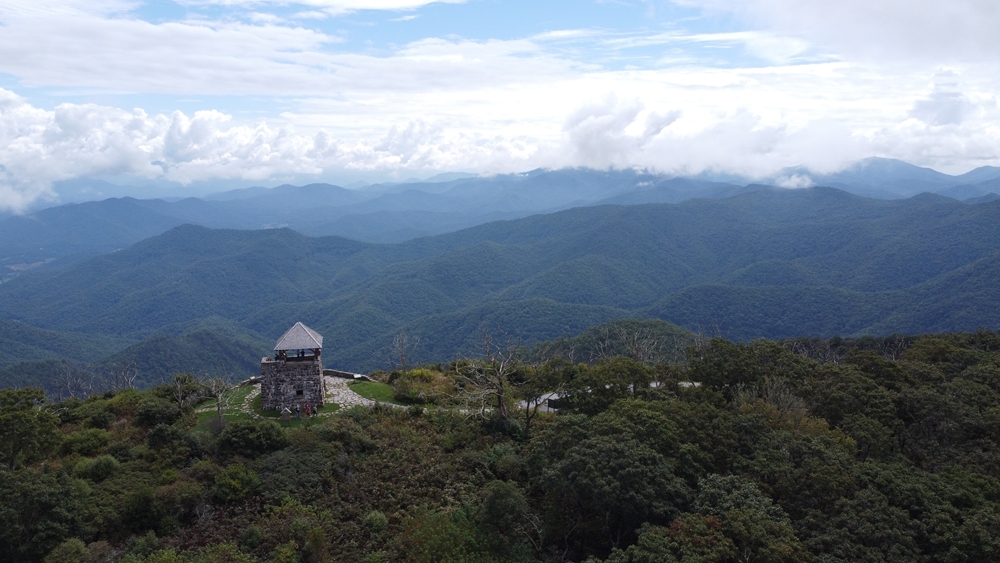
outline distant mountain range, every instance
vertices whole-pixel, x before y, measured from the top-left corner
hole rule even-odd
[[[414,361],[438,361],[474,354],[482,328],[505,330],[525,344],[578,333],[591,326],[622,318],[658,318],[697,332],[737,339],[959,331],[1000,325],[1000,201],[970,205],[929,193],[897,201],[866,198],[833,188],[782,189],[734,187],[740,194],[724,199],[695,199],[676,204],[597,205],[483,224],[456,232],[385,245],[332,237],[309,237],[289,229],[217,230],[185,224],[117,251],[60,267],[31,271],[0,285],[0,326],[12,351],[1,364],[55,358],[99,363],[137,357],[152,378],[179,369],[208,369],[222,361],[252,374],[256,361],[291,324],[300,320],[325,336],[327,365],[353,371],[383,367],[392,336],[404,330],[418,340]]]
[[[391,243],[455,231],[501,219],[512,219],[577,207],[610,204],[676,203],[699,198],[718,199],[786,184],[835,186],[847,192],[882,199],[900,199],[927,192],[973,203],[992,200],[1000,191],[1000,168],[983,167],[959,176],[951,176],[895,160],[867,159],[835,174],[817,175],[805,169],[787,169],[759,184],[744,178],[728,178],[729,182],[709,181],[711,177],[678,178],[627,170],[598,171],[586,169],[538,170],[523,174],[476,177],[465,174],[444,175],[427,181],[372,185],[353,190],[327,184],[241,188],[198,198],[176,200],[116,198],[50,207],[27,215],[0,217],[0,281],[32,268],[54,268],[71,261],[123,248],[182,224],[193,224],[212,228],[259,229],[288,227],[310,236],[340,236],[366,242]],[[81,180],[80,185],[102,193],[115,192],[109,185],[93,185]]]

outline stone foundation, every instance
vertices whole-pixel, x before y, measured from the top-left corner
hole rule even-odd
[[[264,359],[261,363],[261,386],[262,406],[264,410],[280,410],[288,406],[293,412],[297,404],[303,411],[306,404],[322,407],[325,393],[321,361],[317,358],[302,361],[294,360],[289,361]]]

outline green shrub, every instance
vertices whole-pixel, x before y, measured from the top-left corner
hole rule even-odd
[[[153,547],[142,555],[151,553],[157,544],[156,535],[151,531],[158,526],[163,515],[162,504],[157,501],[153,487],[147,485],[143,485],[130,492],[125,496],[122,509],[122,520],[132,531],[137,532],[148,530],[149,532],[143,540],[147,543],[153,543]],[[133,553],[136,550],[129,548]],[[134,541],[140,541],[137,537]]]
[[[456,563],[486,559],[480,552],[480,540],[475,527],[461,510],[451,514],[428,512],[420,514],[408,522],[398,540],[401,551],[407,555],[406,561],[413,563]]]
[[[159,424],[171,425],[181,417],[182,413],[179,407],[175,404],[160,398],[153,397],[143,400],[139,405],[136,414],[136,422],[140,425],[147,428],[155,426]]]
[[[108,399],[107,404],[107,409],[119,417],[124,417],[133,415],[139,405],[142,401],[142,395],[135,389],[129,388],[118,392]]]
[[[262,544],[264,540],[261,528],[257,525],[252,525],[242,530],[240,537],[240,544],[243,548],[251,550],[258,548]]]
[[[109,444],[105,449],[106,452],[122,462],[130,461],[132,458],[132,446],[127,442],[121,441],[117,441]]]
[[[298,550],[298,544],[294,541],[290,541],[275,548],[270,559],[271,563],[300,563],[300,560]]]
[[[95,428],[107,428],[113,422],[115,417],[114,413],[109,410],[109,401],[105,399],[90,397],[85,401],[76,403],[75,406],[70,407],[70,402],[63,403],[69,407],[69,416],[71,419],[66,422],[83,421],[90,427]]]
[[[377,510],[373,510],[368,513],[363,520],[364,526],[373,532],[377,533],[385,530],[388,526],[388,519],[385,514]]]
[[[322,529],[318,526],[310,529],[306,535],[305,541],[303,545],[302,553],[304,562],[309,563],[325,563],[329,561],[329,556],[327,552],[327,544],[326,537]]]
[[[206,547],[196,561],[199,563],[256,563],[256,559],[240,551],[236,546],[231,543],[222,543],[222,544]]]
[[[63,403],[64,410],[59,414],[64,423],[71,423],[79,421],[84,422],[87,427],[104,429],[108,428],[115,418],[114,413],[108,410],[108,401],[104,399],[89,398],[83,403],[78,400],[68,400]]]
[[[241,464],[235,464],[227,467],[215,478],[214,497],[221,502],[228,503],[238,502],[250,495],[258,494],[262,483],[256,473]]]
[[[194,479],[206,483],[212,483],[221,472],[221,468],[217,464],[210,460],[203,460],[198,462],[185,471],[187,474]]]
[[[153,427],[147,435],[147,444],[152,448],[158,450],[168,447],[175,447],[185,441],[186,435],[184,431],[173,426],[161,423]]]
[[[134,536],[130,537],[127,543],[128,552],[143,557],[149,556],[156,550],[159,544],[159,540],[154,532],[150,530],[145,535],[139,536]]]
[[[365,430],[353,419],[340,416],[334,416],[322,424],[309,429],[325,442],[339,442],[347,453],[361,453],[374,451],[376,445]]]
[[[115,418],[114,414],[106,410],[103,410],[96,412],[87,419],[88,425],[93,428],[106,429],[114,422]]]
[[[410,403],[441,404],[456,393],[456,388],[453,380],[443,373],[426,369],[414,369],[399,377],[393,382],[393,395],[397,400]]]
[[[178,553],[173,549],[165,549],[154,552],[145,559],[143,563],[188,563],[192,560]]]
[[[76,538],[71,538],[56,546],[45,558],[43,563],[87,563],[89,554],[85,543]]]
[[[261,479],[267,483],[267,488],[263,493],[266,501],[280,503],[285,497],[308,502],[327,489],[334,479],[335,471],[332,459],[317,451],[306,451],[295,448],[291,448],[271,453],[255,462],[255,467],[259,472]]]
[[[109,438],[109,434],[104,430],[94,428],[73,432],[64,437],[61,449],[64,454],[76,453],[84,456],[93,455],[99,452],[108,444]]]
[[[240,455],[251,458],[266,454],[283,448],[288,445],[288,439],[283,429],[276,423],[272,421],[235,421],[226,426],[219,437],[218,446],[221,453],[229,455]]]
[[[74,471],[77,476],[99,482],[111,476],[119,468],[119,461],[110,455],[102,455],[94,459],[84,459],[76,464]]]

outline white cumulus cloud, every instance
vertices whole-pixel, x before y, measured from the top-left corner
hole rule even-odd
[[[253,125],[230,124],[230,117],[215,111],[197,112],[190,117],[178,111],[170,115],[148,115],[140,109],[129,111],[97,105],[62,104],[50,111],[40,110],[9,91],[0,89],[0,163],[4,172],[0,182],[0,208],[18,211],[37,198],[52,197],[51,182],[83,176],[127,174],[151,178],[160,177],[183,183],[205,178],[263,179],[281,173],[318,173],[322,164],[337,156],[338,147],[313,136],[297,135],[283,128],[273,128],[264,123]]]
[[[1000,53],[1000,4],[994,0],[754,0],[673,0],[678,4],[701,7],[710,12],[723,12],[735,15],[752,25],[775,32],[799,37],[806,41],[819,44],[849,56],[873,60],[889,58],[895,61],[939,62],[967,60],[995,61]]]
[[[337,14],[365,10],[380,10],[389,11],[412,10],[434,3],[464,3],[465,0],[180,0],[180,4],[197,5],[212,4],[216,5],[253,7],[263,5],[295,5],[316,8],[332,14]]]
[[[77,177],[126,175],[189,182],[219,178],[262,182],[279,176],[320,174],[341,170],[514,172],[541,166],[642,167],[674,174],[716,170],[766,177],[785,167],[803,165],[821,174],[866,156],[887,156],[955,172],[1000,161],[1000,110],[997,103],[996,8],[975,0],[911,2],[820,2],[801,0],[676,0],[745,19],[753,29],[720,33],[650,30],[616,33],[593,29],[559,30],[508,40],[428,37],[380,50],[351,51],[335,30],[311,27],[315,19],[287,21],[266,14],[279,4],[310,18],[363,7],[410,9],[429,3],[424,0],[389,1],[379,4],[345,1],[266,2],[233,0],[249,18],[188,19],[149,23],[132,15],[135,4],[125,0],[41,0],[31,3],[0,0],[0,71],[33,92],[91,92],[135,101],[136,109],[87,104],[31,102],[8,90],[0,91],[0,208],[23,209],[38,197],[52,197],[51,182]],[[714,66],[694,53],[680,62],[668,62],[672,50],[692,45],[721,52],[736,46],[755,56],[756,64]],[[632,49],[664,48],[664,57],[644,66],[607,66],[583,54],[590,48],[613,58]],[[209,98],[199,111],[154,111],[142,102],[144,94]],[[263,114],[254,120],[237,111],[242,103]],[[801,185],[807,180],[791,177],[788,185]]]

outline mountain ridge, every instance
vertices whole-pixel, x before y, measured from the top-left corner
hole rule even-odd
[[[186,222],[214,228],[261,229],[287,226],[311,236],[337,235],[369,242],[390,243],[451,232],[497,220],[513,219],[575,207],[609,204],[676,203],[699,198],[721,199],[748,192],[779,188],[788,178],[798,175],[818,185],[827,185],[868,197],[887,199],[907,198],[927,191],[973,203],[1000,190],[1000,168],[982,167],[956,177],[890,159],[867,159],[834,174],[815,174],[804,168],[787,169],[772,177],[763,179],[729,178],[730,182],[712,182],[709,177],[675,177],[638,170],[540,169],[520,174],[462,177],[440,182],[427,181],[370,185],[362,189],[349,189],[330,184],[283,185],[273,188],[253,187],[214,193],[200,198],[156,199],[116,198],[44,208],[27,215],[0,216],[0,268],[7,270],[0,279],[13,277],[24,268],[116,250]]]
[[[391,244],[365,243],[339,237],[309,237],[289,229],[239,231],[184,225],[126,248],[57,271],[28,273],[0,286],[0,317],[47,330],[88,332],[120,339],[143,340],[204,318],[217,317],[266,341],[299,320],[322,333],[332,347],[323,357],[343,370],[358,371],[380,366],[379,354],[402,329],[421,339],[426,360],[471,353],[480,330],[517,326],[524,344],[569,335],[569,331],[626,317],[658,318],[692,330],[721,331],[738,340],[768,337],[858,335],[870,332],[925,332],[931,330],[968,330],[1000,324],[988,311],[1000,310],[1000,297],[991,288],[994,260],[1000,246],[1000,202],[971,205],[939,197],[879,201],[829,187],[794,190],[757,190],[720,200],[697,199],[678,204],[580,207],[554,213],[488,223],[456,232]],[[954,315],[935,304],[940,302],[955,302]]]

